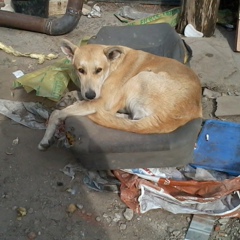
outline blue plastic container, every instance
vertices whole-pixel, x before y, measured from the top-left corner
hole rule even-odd
[[[225,122],[217,120],[207,120],[204,124],[201,131],[197,141],[197,145],[194,151],[194,164],[191,165],[197,167],[225,172],[231,175],[235,176],[240,175],[240,124],[231,122]]]

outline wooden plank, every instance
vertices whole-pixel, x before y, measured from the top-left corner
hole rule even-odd
[[[237,20],[237,24],[236,35],[236,51],[240,52],[240,20]]]
[[[236,51],[240,52],[240,0],[239,1],[238,16],[237,24],[236,33]]]

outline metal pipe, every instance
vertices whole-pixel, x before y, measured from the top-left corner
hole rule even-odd
[[[79,21],[81,16],[83,3],[83,0],[68,0],[65,16],[64,14],[61,18],[44,18],[33,16],[23,14],[4,11],[0,9],[0,27],[7,27],[25,30],[36,32],[44,33],[50,35],[62,35],[67,33],[71,31],[75,28]]]

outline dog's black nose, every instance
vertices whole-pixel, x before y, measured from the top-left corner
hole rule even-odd
[[[96,93],[92,90],[91,89],[89,90],[85,93],[85,97],[88,99],[94,99],[96,97]]]

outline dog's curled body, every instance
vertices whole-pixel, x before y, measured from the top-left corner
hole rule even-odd
[[[84,99],[62,110],[56,110],[52,114],[44,137],[39,145],[39,149],[43,149],[47,148],[59,121],[73,115],[88,116],[91,120],[100,125],[111,128],[131,132],[144,134],[161,133],[167,133],[173,131],[191,120],[202,117],[201,96],[201,85],[199,80],[195,73],[188,67],[178,61],[168,58],[156,56],[145,52],[131,49],[126,47],[120,46],[88,45],[77,47],[71,43],[65,40],[62,46],[62,50],[72,62],[75,67],[79,77],[81,88],[81,93]],[[117,113],[122,111],[126,112],[130,115],[129,119],[118,117]]]

